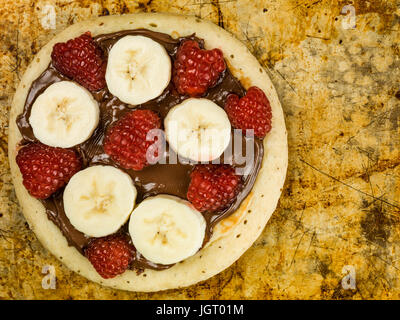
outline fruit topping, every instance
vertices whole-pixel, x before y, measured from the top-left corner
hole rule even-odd
[[[112,47],[109,53],[105,78],[110,92],[124,102],[133,105],[138,105],[144,103],[161,95],[170,82],[171,74],[171,60],[166,50],[162,45],[148,37],[128,35],[118,40]]]
[[[126,114],[111,127],[108,131],[105,138],[104,147],[105,152],[116,162],[122,167],[126,169],[141,170],[149,164],[147,157],[147,152],[150,146],[158,142],[158,137],[151,138],[147,140],[146,137],[151,129],[161,129],[161,121],[158,115],[154,112],[150,110],[133,110]],[[153,157],[158,158],[158,151],[154,150]]]
[[[61,81],[53,84],[46,88],[46,90],[38,96],[32,106],[29,121],[35,136],[38,140],[44,144],[55,147],[68,148],[73,147],[89,139],[92,134],[97,127],[100,113],[98,103],[93,97],[89,91],[72,81]]]
[[[164,120],[166,138],[173,150],[182,157],[196,161],[211,161],[221,156],[229,144],[231,137],[231,124],[225,111],[211,100],[200,98],[190,98],[185,100],[171,109]]]
[[[132,213],[129,224],[129,232],[135,247],[147,260],[160,264],[167,265],[179,262],[195,254],[202,246],[205,234],[206,222],[202,214],[194,209],[192,205],[187,201],[174,196],[166,195],[158,195],[153,197],[148,197],[137,206]]]
[[[63,74],[72,79],[91,91],[96,91],[101,89],[106,85],[105,78],[106,63],[103,58],[103,54],[101,50],[97,45],[91,35],[89,31],[80,36],[63,43],[56,43],[53,48],[51,56],[54,67]]]
[[[264,138],[267,133],[271,130],[271,123],[272,113],[270,104],[268,99],[263,91],[257,87],[250,87],[245,96],[241,98],[235,94],[229,94],[225,103],[225,109],[233,126],[238,129],[247,130],[254,130],[254,135],[259,138]]]
[[[222,72],[227,68],[224,60],[222,51],[216,48],[211,50],[207,50],[201,49],[198,42],[191,40],[186,40],[179,47],[174,65],[173,76],[173,81],[177,90],[181,94],[197,97],[203,95],[208,89],[216,84]]]
[[[83,232],[86,236],[99,237],[109,235],[117,232],[128,219],[134,207],[137,194],[137,190],[130,176],[123,171],[112,166],[93,165],[75,174],[70,180],[63,193],[63,204],[65,213],[70,222],[77,230]]]
[[[81,169],[81,161],[77,154],[72,150],[52,147],[38,143],[31,143],[21,148],[16,157],[16,162],[20,169],[23,179],[23,183],[25,187],[32,196],[42,200],[47,198],[67,183],[73,175]]]
[[[188,199],[199,212],[217,212],[226,209],[235,199],[240,190],[242,182],[241,177],[235,173],[235,169],[231,166],[227,165],[221,165],[208,164],[204,165],[197,165],[191,173],[191,179],[187,194]]]
[[[105,237],[92,239],[85,251],[85,255],[99,274],[102,277],[106,279],[112,278],[125,272],[128,268],[133,258],[134,248],[129,242],[127,237],[123,235],[115,234]]]

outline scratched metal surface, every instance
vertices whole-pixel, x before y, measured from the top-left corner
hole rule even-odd
[[[400,1],[274,0],[240,0],[116,1],[82,1],[26,0],[10,1],[0,0],[0,7],[0,162],[0,298],[10,299],[234,299],[363,299],[400,298],[400,118],[400,24]],[[125,292],[108,289],[87,281],[62,265],[43,248],[28,228],[17,202],[10,177],[7,156],[8,112],[18,81],[35,53],[54,35],[72,23],[94,16],[142,11],[149,12],[156,11],[193,14],[219,24],[242,40],[260,61],[274,82],[284,108],[289,136],[289,166],[287,179],[279,206],[258,241],[230,268],[209,280],[186,289],[147,294]],[[46,265],[54,266],[57,278],[55,290],[42,288],[43,269]],[[344,5],[352,5],[356,14],[356,27],[352,29],[350,17],[340,13]],[[342,286],[346,272],[353,276],[354,281]],[[53,10],[57,13],[54,21],[47,14]]]

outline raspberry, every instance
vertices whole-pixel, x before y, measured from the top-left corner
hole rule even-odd
[[[173,80],[175,86],[180,94],[186,94],[192,96],[199,96],[205,93],[208,88],[215,85],[221,73],[227,68],[224,60],[222,51],[219,49],[205,50],[200,48],[198,42],[191,40],[187,40],[182,43],[178,50],[175,62],[174,61]]]
[[[146,140],[147,133],[152,129],[161,129],[161,121],[157,114],[150,110],[135,110],[126,114],[109,129],[106,135],[104,145],[104,151],[116,162],[121,166],[126,169],[140,170],[149,164],[146,155],[148,148],[156,143],[157,137],[152,139]],[[157,157],[157,151],[155,151],[153,156]]]
[[[262,90],[257,87],[250,87],[245,96],[239,99],[239,97],[235,94],[229,94],[225,103],[225,109],[232,124],[236,128],[244,130],[249,129],[254,129],[254,135],[259,138],[263,138],[271,129],[271,120],[272,116],[271,107],[268,99]]]
[[[74,150],[51,147],[40,143],[32,143],[20,149],[16,157],[16,161],[20,169],[23,179],[23,183],[25,187],[32,196],[41,199],[45,199],[65,185],[73,175],[81,169],[81,162]]]
[[[241,186],[241,177],[235,174],[235,169],[228,165],[218,165],[209,164],[205,165],[197,165],[191,174],[191,179],[187,195],[188,199],[199,212],[215,212],[220,211],[228,207],[233,202],[240,190]]]
[[[102,277],[106,279],[114,277],[125,272],[133,258],[134,248],[128,241],[126,237],[118,234],[108,236],[99,238],[93,238],[85,251],[85,255],[99,274]]]
[[[54,45],[51,55],[55,68],[63,74],[76,81],[89,90],[94,91],[102,89],[105,85],[105,74],[106,64],[102,57],[103,57],[102,51],[92,39],[90,32],[87,32],[76,38],[69,40],[65,43],[58,43]]]

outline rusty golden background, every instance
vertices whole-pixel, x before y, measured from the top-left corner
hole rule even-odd
[[[5,299],[363,299],[400,298],[400,46],[400,1],[368,0],[345,1],[329,0],[180,0],[110,1],[0,0],[0,164],[0,298]],[[215,277],[189,288],[149,294],[124,292],[101,287],[68,270],[44,249],[27,226],[17,202],[10,177],[7,154],[8,115],[13,95],[21,77],[32,58],[47,41],[67,26],[90,17],[129,12],[168,12],[190,14],[215,22],[243,41],[267,71],[276,87],[285,112],[289,138],[289,167],[285,187],[278,207],[258,241],[231,267]],[[49,264],[55,267],[57,277],[56,290],[42,288],[42,267]],[[342,280],[349,270],[355,273],[356,289],[343,289]],[[350,27],[350,16],[340,13],[345,5],[352,5],[356,14],[356,27]],[[55,29],[46,14],[54,9],[56,14]]]

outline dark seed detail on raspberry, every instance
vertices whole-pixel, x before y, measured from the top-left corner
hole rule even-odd
[[[272,113],[270,104],[268,99],[263,91],[257,87],[250,87],[244,97],[240,98],[235,94],[229,94],[225,103],[225,109],[232,124],[235,128],[245,130],[254,130],[254,135],[259,138],[264,138],[267,133],[271,130],[271,123]]]
[[[23,179],[23,183],[25,187],[32,196],[41,199],[45,199],[64,186],[74,174],[81,169],[81,162],[74,150],[66,149],[52,147],[38,143],[32,143],[21,148],[16,157],[16,162],[20,169]]]
[[[236,198],[241,188],[242,184],[241,177],[235,174],[235,170],[232,166],[226,165],[218,165],[209,164],[205,165],[197,165],[191,174],[191,179],[188,190],[187,197],[188,199],[199,212],[218,212],[228,207]]]
[[[134,248],[129,242],[126,236],[118,234],[92,239],[85,251],[85,255],[99,274],[102,277],[106,279],[114,277],[125,272],[128,268],[133,258]]]
[[[174,61],[173,80],[174,84],[180,94],[187,95],[195,97],[203,95],[207,90],[209,88],[215,85],[221,73],[227,68],[224,60],[222,51],[219,49],[205,50],[200,48],[198,42],[191,40],[187,40],[182,43],[178,50],[175,62]]]
[[[76,81],[89,90],[94,91],[102,89],[106,85],[105,78],[106,62],[103,58],[102,52],[92,38],[90,32],[86,32],[80,36],[63,43],[58,43],[54,45],[51,57],[55,68],[63,74]]]
[[[104,151],[116,162],[122,167],[126,169],[141,170],[149,164],[146,156],[147,150],[158,142],[157,137],[147,140],[146,139],[148,132],[153,129],[161,129],[161,121],[157,114],[150,110],[134,110],[125,115],[110,128],[106,135],[104,145]],[[153,151],[152,156],[157,159],[157,148]]]

